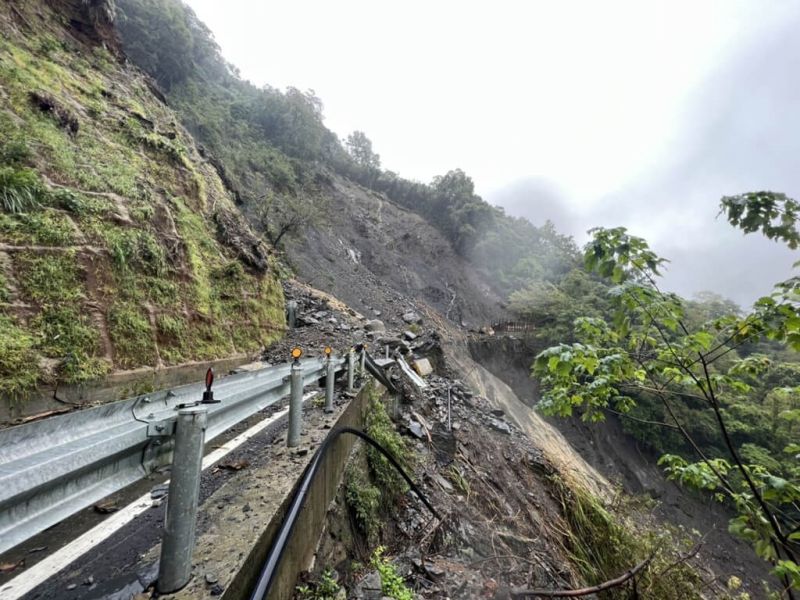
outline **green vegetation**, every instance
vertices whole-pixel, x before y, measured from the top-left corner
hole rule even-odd
[[[44,210],[35,212],[10,215],[0,213],[0,235],[9,242],[16,243],[29,243],[46,246],[68,246],[74,242],[74,229],[68,218],[52,210]]]
[[[378,540],[382,515],[400,495],[407,491],[407,484],[380,452],[368,446],[351,461],[345,473],[345,499],[353,514],[358,527],[371,544]],[[369,396],[369,403],[367,408],[365,432],[373,438],[393,456],[406,469],[412,465],[413,457],[404,440],[396,430],[383,404],[381,396],[373,384],[369,384],[365,389]]]
[[[38,177],[33,170],[26,168],[20,168],[13,166],[0,166],[0,209],[7,213],[24,213],[38,208],[43,194],[43,190]]]
[[[729,530],[751,543],[758,555],[771,562],[785,586],[800,589],[800,522],[796,510],[800,497],[800,445],[796,444],[800,407],[800,388],[797,376],[800,371],[800,308],[797,302],[800,280],[797,276],[778,284],[773,295],[759,299],[747,315],[712,295],[692,304],[659,289],[657,281],[663,260],[652,251],[643,239],[629,235],[624,228],[595,230],[585,253],[586,268],[610,280],[613,309],[607,317],[587,316],[576,318],[573,343],[562,343],[540,353],[532,369],[546,388],[541,407],[550,414],[569,415],[578,409],[586,421],[602,420],[609,409],[632,419],[622,419],[628,429],[666,454],[660,460],[670,477],[686,485],[709,493],[737,511]],[[798,235],[796,225],[797,203],[781,194],[761,192],[722,199],[722,209],[731,223],[749,232],[759,231],[794,248]]]
[[[355,517],[356,524],[368,540],[376,540],[380,530],[380,523],[379,516],[381,505],[381,490],[370,481],[362,465],[352,461],[345,474],[345,498]]]
[[[108,320],[109,330],[115,349],[115,362],[124,368],[146,365],[155,365],[157,353],[152,329],[146,313],[132,303],[116,303],[109,309]]]
[[[10,5],[0,9],[3,18],[24,19],[38,23],[34,31],[11,30],[0,41],[0,228],[0,241],[19,247],[8,253],[11,263],[0,276],[0,302],[9,303],[14,289],[15,304],[4,305],[2,318],[15,328],[5,330],[3,365],[16,364],[20,356],[26,356],[18,377],[3,378],[0,395],[21,397],[39,381],[81,383],[100,378],[113,368],[131,368],[219,358],[238,352],[253,351],[283,334],[283,298],[279,280],[265,271],[272,268],[267,259],[256,265],[238,260],[241,250],[220,233],[219,217],[237,212],[232,197],[212,167],[199,160],[191,140],[183,132],[170,109],[154,97],[146,82],[108,51],[87,41],[76,41],[64,28],[62,16],[48,6],[21,4],[9,15]],[[73,10],[86,12],[85,23],[98,22],[89,15],[97,6],[79,3]]]
[[[381,398],[374,386],[370,385],[368,389],[369,397],[369,405],[366,420],[365,431],[379,444],[406,470],[413,464],[413,457],[404,440],[397,431],[388,414]],[[378,487],[385,493],[384,502],[388,502],[398,495],[407,491],[407,484],[386,458],[378,451],[370,446],[367,450],[367,457],[371,473]]]
[[[299,596],[303,600],[334,600],[341,595],[342,589],[334,577],[335,573],[329,569],[325,569],[320,575],[319,579],[306,586],[297,586],[296,590]]]
[[[384,555],[386,550],[382,545],[375,549],[370,559],[370,565],[377,570],[380,576],[381,582],[382,593],[390,598],[397,600],[413,600],[414,596],[411,590],[407,587],[403,578],[392,564]]]
[[[76,254],[72,251],[49,254],[36,254],[26,253],[20,254],[16,261],[16,272],[23,292],[27,298],[45,303],[66,303],[78,301],[83,293],[79,268],[76,262]]]
[[[39,378],[38,360],[33,347],[33,339],[4,315],[0,315],[0,394],[13,400],[21,400],[37,382]]]
[[[559,532],[565,541],[567,552],[588,585],[597,585],[617,577],[643,561],[650,559],[649,565],[637,577],[637,588],[643,596],[668,600],[703,598],[699,591],[703,582],[698,572],[685,562],[680,561],[680,552],[687,554],[693,544],[687,536],[665,530],[657,532],[607,508],[595,497],[573,486],[568,486],[560,479],[555,477],[550,481],[555,495],[559,499],[566,529]],[[624,586],[606,593],[608,598],[629,598],[629,590]],[[670,573],[669,578],[662,577],[668,568]]]

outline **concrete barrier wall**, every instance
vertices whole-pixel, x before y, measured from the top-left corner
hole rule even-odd
[[[343,433],[328,451],[311,485],[305,503],[283,557],[277,577],[268,596],[268,600],[285,600],[292,597],[298,575],[308,568],[314,555],[326,519],[329,506],[336,496],[345,468],[354,445],[362,442],[352,435]],[[337,427],[346,426],[363,429],[367,409],[369,405],[368,388],[362,388],[356,398],[337,422]]]
[[[319,431],[317,442],[304,457],[299,457],[284,448],[283,443],[277,443],[267,450],[271,457],[266,466],[258,470],[248,469],[241,474],[251,482],[239,497],[231,498],[227,489],[221,489],[205,502],[206,510],[211,511],[215,522],[198,540],[194,556],[195,576],[186,588],[165,598],[192,600],[217,598],[203,579],[203,573],[214,572],[223,588],[222,600],[247,600],[257,580],[274,536],[283,520],[300,478],[321,441],[330,429]],[[330,504],[334,498],[354,444],[361,443],[355,436],[344,434],[329,449],[312,483],[303,508],[282,559],[277,577],[268,596],[269,600],[285,600],[292,597],[298,575],[309,567],[318,544]],[[369,391],[363,387],[352,401],[341,411],[331,428],[347,426],[363,429],[369,402]],[[243,523],[240,519],[241,505],[246,502],[259,507],[247,515],[254,515]],[[309,422],[309,438],[317,435]]]

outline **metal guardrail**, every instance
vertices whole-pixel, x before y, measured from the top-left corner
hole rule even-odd
[[[171,463],[173,443],[172,437],[179,407],[197,402],[205,389],[204,384],[193,384],[137,397],[6,429],[0,431],[0,554],[82,509]],[[241,373],[220,379],[213,390],[218,404],[208,404],[208,418],[205,439],[206,443],[244,419],[289,395],[291,362],[255,371]],[[326,376],[327,364],[323,358],[302,359],[304,386]],[[346,358],[332,358],[337,373],[346,366]]]

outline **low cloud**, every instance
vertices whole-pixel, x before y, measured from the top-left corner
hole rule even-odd
[[[658,165],[618,190],[579,207],[556,192],[556,184],[539,179],[518,181],[487,197],[488,201],[505,207],[510,214],[526,217],[539,225],[546,217],[579,242],[585,241],[585,230],[591,226],[627,226],[633,233],[646,237],[659,254],[672,260],[665,278],[666,286],[688,297],[701,290],[714,290],[747,307],[756,298],[770,292],[774,283],[790,277],[796,253],[755,233],[745,237],[718,214],[720,197],[748,191],[765,190],[781,191],[793,197],[800,197],[800,170],[797,162],[800,151],[800,111],[796,110],[800,89],[800,36],[796,35],[800,17],[761,38],[757,44],[734,54],[696,91],[687,106],[682,127]]]

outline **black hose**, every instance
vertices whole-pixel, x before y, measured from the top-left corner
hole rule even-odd
[[[348,433],[358,436],[380,452],[401,475],[415,493],[436,518],[441,518],[422,492],[414,483],[395,459],[385,449],[366,433],[357,429],[348,427],[341,427],[333,430],[316,451],[314,457],[305,470],[301,482],[296,491],[278,532],[273,541],[255,587],[250,596],[250,600],[260,600],[264,599],[272,584],[286,546],[302,507],[312,480],[317,471],[322,457],[331,443],[343,433]]]

